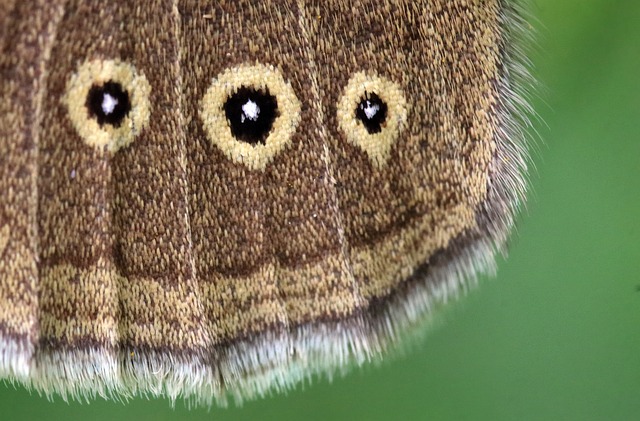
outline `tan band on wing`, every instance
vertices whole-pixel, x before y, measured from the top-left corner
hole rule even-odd
[[[445,221],[425,240],[424,232],[432,226],[434,216],[428,215],[396,234],[373,246],[351,250],[348,262],[333,253],[321,260],[298,268],[286,268],[270,262],[247,276],[199,280],[199,291],[187,291],[179,287],[166,287],[154,279],[141,277],[125,278],[110,264],[102,261],[88,269],[77,269],[67,263],[43,270],[41,284],[42,289],[40,322],[42,336],[64,342],[71,342],[88,338],[112,344],[117,340],[154,347],[194,349],[206,346],[209,337],[215,343],[236,339],[249,332],[262,332],[280,322],[282,308],[273,299],[274,295],[283,298],[287,323],[294,325],[337,317],[346,318],[372,300],[386,296],[436,251],[446,246],[463,229],[473,225],[473,211],[465,205],[460,205],[437,217]],[[351,267],[360,292],[359,296],[345,293],[336,286],[349,269],[345,265]],[[194,315],[201,299],[207,323]],[[276,276],[277,282],[271,286],[266,280]]]

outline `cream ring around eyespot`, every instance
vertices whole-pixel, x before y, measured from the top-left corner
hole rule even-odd
[[[144,75],[138,73],[133,65],[117,60],[94,60],[83,63],[69,79],[63,99],[68,111],[71,122],[78,133],[86,144],[99,150],[106,150],[112,154],[131,144],[144,128],[148,125],[150,114],[150,104],[149,99],[151,88],[149,83]],[[100,86],[110,81],[118,83],[128,92],[130,104],[130,109],[118,128],[109,124],[100,125],[95,117],[91,116],[87,107],[87,99],[90,89],[94,86]]]
[[[347,140],[364,151],[374,166],[382,169],[388,160],[393,145],[406,125],[408,111],[406,100],[400,85],[387,79],[371,73],[363,72],[357,72],[350,78],[337,105],[337,119],[340,128],[345,135]],[[375,93],[387,106],[387,116],[380,133],[369,133],[362,122],[356,118],[356,110],[366,93]]]
[[[293,136],[300,121],[301,105],[291,85],[285,81],[280,72],[272,66],[258,64],[256,65],[242,65],[230,68],[219,74],[209,87],[202,100],[200,113],[204,128],[209,140],[225,154],[232,161],[244,165],[253,170],[264,170],[275,157],[291,143]],[[243,87],[266,90],[276,98],[278,114],[264,143],[254,145],[237,140],[232,133],[223,108],[227,99]]]

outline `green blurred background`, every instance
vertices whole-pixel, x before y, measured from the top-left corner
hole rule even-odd
[[[640,2],[633,0],[533,0],[540,32],[539,49],[532,55],[536,74],[546,87],[545,99],[533,101],[544,122],[535,124],[543,139],[535,156],[536,166],[528,210],[521,218],[517,235],[513,239],[509,258],[501,262],[498,277],[487,281],[446,310],[440,325],[406,355],[330,382],[322,380],[289,393],[245,404],[243,408],[186,410],[181,402],[172,410],[168,401],[139,399],[126,404],[98,401],[88,404],[52,402],[20,388],[0,385],[0,420],[54,419],[129,420],[359,420],[418,419],[445,420],[640,420],[640,181]]]

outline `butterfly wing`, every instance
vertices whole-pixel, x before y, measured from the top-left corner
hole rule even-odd
[[[49,393],[123,395],[139,392],[189,397],[205,404],[231,394],[240,399],[287,387],[316,372],[330,372],[375,357],[396,344],[398,335],[427,317],[433,304],[444,300],[479,271],[492,269],[494,253],[501,249],[523,195],[526,152],[518,124],[516,76],[521,72],[512,44],[521,21],[513,3],[477,1],[376,2],[367,0],[344,1],[211,2],[193,1],[144,3],[76,1],[8,4],[0,12],[3,28],[0,176],[0,328],[0,375],[19,379]]]

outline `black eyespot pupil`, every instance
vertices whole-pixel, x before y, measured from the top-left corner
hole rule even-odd
[[[99,125],[109,124],[115,127],[119,127],[130,111],[131,107],[129,96],[126,90],[117,82],[109,81],[101,85],[93,85],[89,91],[87,98],[86,105],[90,116],[96,118]]]
[[[364,96],[361,100],[356,109],[356,118],[362,122],[369,134],[373,134],[381,132],[387,116],[387,105],[377,94],[365,92]]]
[[[225,114],[230,126],[232,134],[237,140],[254,145],[259,143],[264,145],[275,120],[278,115],[278,110],[276,98],[269,93],[268,88],[264,91],[242,86],[232,95],[227,99],[224,105]]]

